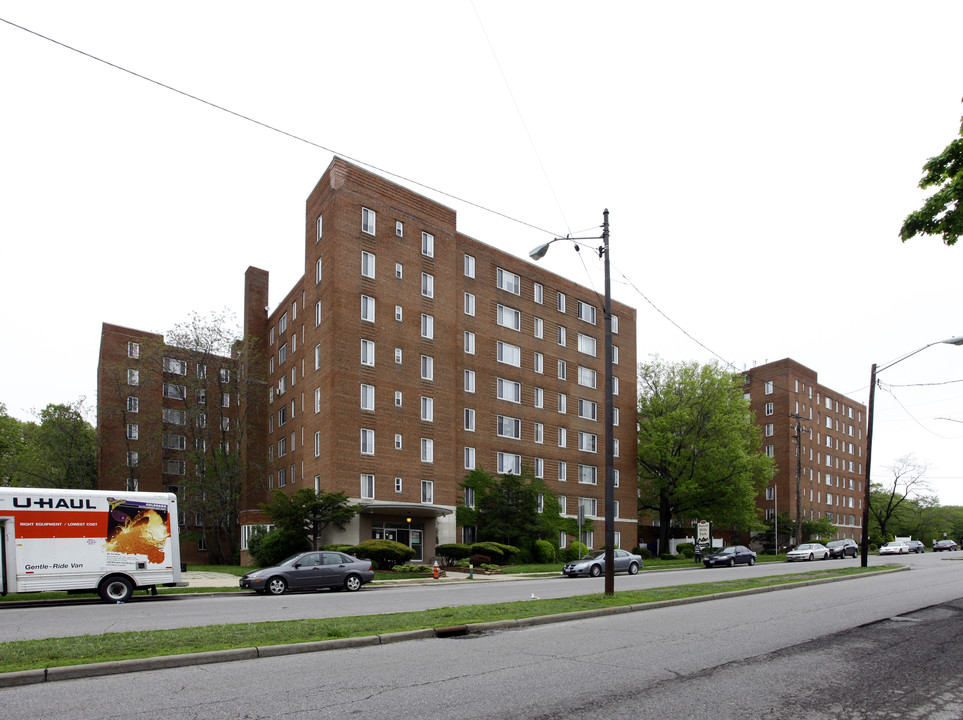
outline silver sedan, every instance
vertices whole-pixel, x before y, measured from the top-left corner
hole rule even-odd
[[[824,560],[829,558],[830,552],[828,548],[820,543],[803,543],[787,553],[787,561],[823,559]]]
[[[574,577],[581,575],[596,577],[602,574],[605,566],[605,550],[596,550],[575,561],[566,564],[563,568],[562,573],[567,576]],[[639,570],[643,565],[643,559],[639,556],[620,549],[613,550],[614,558],[614,572],[626,572],[631,575],[637,574]]]

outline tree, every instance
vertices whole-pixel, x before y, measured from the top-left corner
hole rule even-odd
[[[826,516],[818,519],[808,520],[803,521],[801,538],[803,542],[815,539],[826,538],[832,537],[837,532],[837,527]]]
[[[262,509],[280,531],[296,534],[306,540],[310,541],[312,549],[317,550],[319,541],[327,527],[334,526],[342,530],[360,512],[361,506],[349,503],[347,495],[342,492],[316,492],[312,489],[301,488],[290,496],[280,490],[275,491],[271,503],[262,505]]]
[[[656,358],[639,366],[639,429],[638,440],[640,508],[654,511],[659,519],[659,548],[668,549],[672,520],[709,520],[721,527],[750,528],[756,521],[755,498],[773,474],[773,459],[761,454],[759,430],[743,394],[741,381],[715,364],[680,363],[670,364]]]
[[[522,475],[507,474],[493,475],[478,467],[468,473],[461,485],[464,490],[462,503],[456,510],[457,524],[463,527],[477,527],[477,541],[491,541],[520,547],[527,556],[532,556],[536,540],[547,540],[557,547],[560,532],[577,535],[577,522],[571,518],[562,518],[558,501],[545,482],[535,477],[528,467],[522,469]],[[591,525],[584,525],[582,529],[588,529]]]
[[[5,408],[0,423],[3,437],[0,441],[0,460],[3,464],[4,481],[15,486],[88,489],[96,488],[96,430],[83,416],[88,410],[83,397],[75,403],[49,404],[42,410],[34,413],[38,421],[21,422],[6,415]]]
[[[946,246],[953,246],[963,232],[963,119],[961,119],[960,138],[952,140],[940,155],[929,159],[923,166],[924,174],[918,186],[923,189],[934,187],[938,188],[924,203],[921,209],[910,213],[905,220],[899,234],[903,242],[919,234],[941,235]]]
[[[913,455],[907,455],[899,458],[888,468],[892,474],[890,482],[886,484],[871,484],[870,514],[877,524],[880,536],[885,540],[889,538],[890,524],[895,522],[903,510],[908,510],[914,498],[920,495],[921,491],[930,490],[925,476],[929,466],[917,460]]]

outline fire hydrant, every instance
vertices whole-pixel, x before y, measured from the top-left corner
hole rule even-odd
[[[433,570],[433,575],[434,579],[438,579],[439,577],[439,567],[437,561],[437,560],[434,561]]]

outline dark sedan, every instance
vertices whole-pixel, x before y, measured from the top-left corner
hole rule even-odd
[[[958,550],[959,546],[955,541],[947,539],[943,540],[940,540],[933,544],[933,551],[953,551]]]
[[[273,595],[281,595],[287,590],[294,590],[328,588],[355,591],[375,578],[371,560],[362,560],[340,552],[325,551],[301,553],[292,556],[275,566],[268,567],[245,574],[239,581],[240,588],[251,589],[260,594],[269,593]]]
[[[850,556],[856,558],[859,554],[859,546],[853,539],[841,539],[828,542],[826,545],[830,552],[830,558],[844,558]]]
[[[751,566],[755,564],[757,556],[756,552],[752,551],[747,547],[739,545],[734,546],[727,546],[705,557],[703,560],[704,565],[708,568],[715,566],[727,566],[731,567],[737,564],[745,564]]]

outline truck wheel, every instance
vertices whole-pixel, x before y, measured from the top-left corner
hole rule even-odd
[[[111,603],[122,603],[127,601],[133,594],[133,584],[128,578],[121,576],[113,576],[105,579],[100,585],[98,591],[100,596],[103,601]]]

